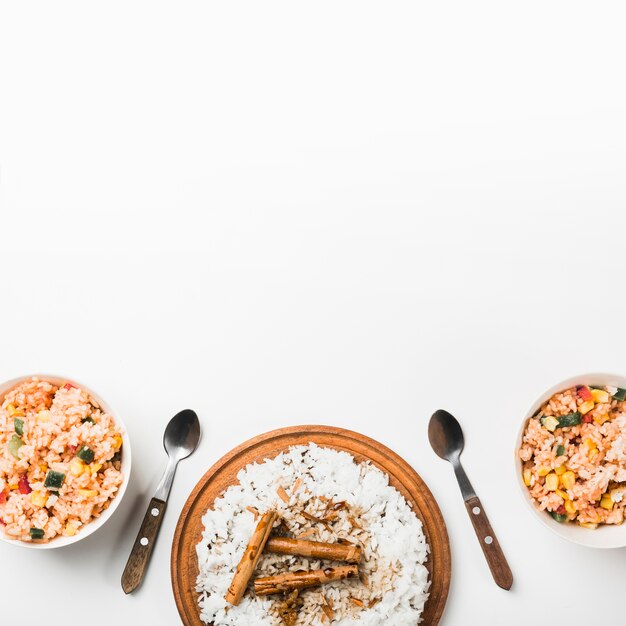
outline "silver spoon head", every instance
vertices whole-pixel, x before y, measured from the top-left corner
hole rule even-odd
[[[200,423],[197,415],[193,410],[187,409],[178,413],[171,419],[166,428],[163,441],[165,450],[169,456],[177,460],[181,460],[191,455],[198,445],[200,438]]]
[[[464,436],[460,425],[457,419],[447,411],[439,409],[433,414],[430,420],[428,430],[429,439],[431,446],[437,455],[443,459],[450,461],[454,458],[458,458],[463,450],[464,446]]]

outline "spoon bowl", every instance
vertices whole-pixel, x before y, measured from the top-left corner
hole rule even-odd
[[[440,409],[433,414],[429,423],[428,433],[431,446],[437,455],[441,458],[445,460],[451,461],[458,458],[464,449],[464,438],[461,426],[457,419],[447,411]]]
[[[168,424],[164,433],[163,442],[164,447],[169,457],[177,461],[184,459],[191,455],[195,451],[200,439],[200,423],[197,415],[193,410],[187,409],[181,411],[172,418]]]

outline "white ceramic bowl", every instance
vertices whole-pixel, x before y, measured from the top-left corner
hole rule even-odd
[[[88,387],[73,379],[50,375],[37,374],[37,375],[24,376],[4,383],[0,385],[0,403],[2,402],[6,393],[15,386],[30,379],[34,376],[42,380],[49,381],[57,385],[61,385],[69,382],[84,390],[98,402],[103,410],[111,415],[121,430],[123,442],[121,461],[121,470],[124,474],[124,478],[115,497],[107,509],[101,513],[99,517],[93,520],[81,528],[77,534],[72,537],[59,536],[46,543],[33,543],[9,539],[0,531],[0,540],[21,547],[40,550],[59,548],[74,544],[84,539],[98,530],[110,519],[121,502],[128,485],[131,471],[131,450],[129,438],[124,424],[118,414],[112,409],[110,405]]]
[[[553,519],[549,513],[540,510],[524,484],[522,474],[522,464],[518,454],[525,428],[528,421],[536,412],[553,394],[578,385],[608,385],[617,387],[626,388],[626,378],[611,374],[588,374],[571,378],[559,383],[540,396],[530,408],[522,422],[516,441],[515,450],[515,469],[519,486],[523,497],[533,515],[544,525],[561,537],[580,545],[596,548],[621,548],[626,546],[626,522],[621,525],[601,525],[595,530],[585,528],[573,523],[560,523]]]

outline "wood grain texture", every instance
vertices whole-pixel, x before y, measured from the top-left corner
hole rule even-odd
[[[152,497],[132,549],[127,563],[122,576],[122,587],[125,593],[130,593],[136,589],[141,583],[158,535],[166,505],[167,504],[161,500]]]
[[[513,578],[511,570],[489,521],[479,498],[475,496],[465,502],[466,507],[482,549],[487,561],[493,577],[497,585],[506,590],[510,589],[513,582]]]
[[[171,561],[172,584],[176,602],[184,626],[206,626],[200,619],[195,586],[198,570],[195,547],[201,539],[203,529],[201,519],[204,513],[229,486],[237,483],[236,474],[247,464],[274,457],[292,445],[306,445],[312,442],[318,445],[349,452],[359,461],[368,460],[389,475],[390,482],[409,502],[424,525],[424,532],[431,550],[427,563],[431,581],[430,595],[423,614],[423,623],[432,626],[439,623],[444,610],[449,590],[451,574],[451,557],[447,530],[439,508],[430,491],[417,473],[405,461],[392,451],[376,441],[358,433],[328,426],[296,426],[266,433],[242,444],[223,457],[203,476],[190,495],[180,515],[173,542]]]

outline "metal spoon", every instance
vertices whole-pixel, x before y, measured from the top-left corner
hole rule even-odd
[[[200,424],[197,416],[194,411],[188,409],[180,412],[171,419],[166,428],[163,441],[165,449],[169,457],[166,470],[148,507],[121,579],[122,587],[127,594],[135,590],[141,583],[153,549],[163,517],[178,462],[190,456],[197,447],[200,437]]]
[[[438,410],[431,417],[428,432],[431,445],[436,454],[452,464],[464,499],[467,510],[496,584],[507,591],[511,588],[513,581],[512,573],[479,499],[476,494],[460,462],[460,456],[464,448],[464,436],[460,425],[454,416],[444,410]]]

